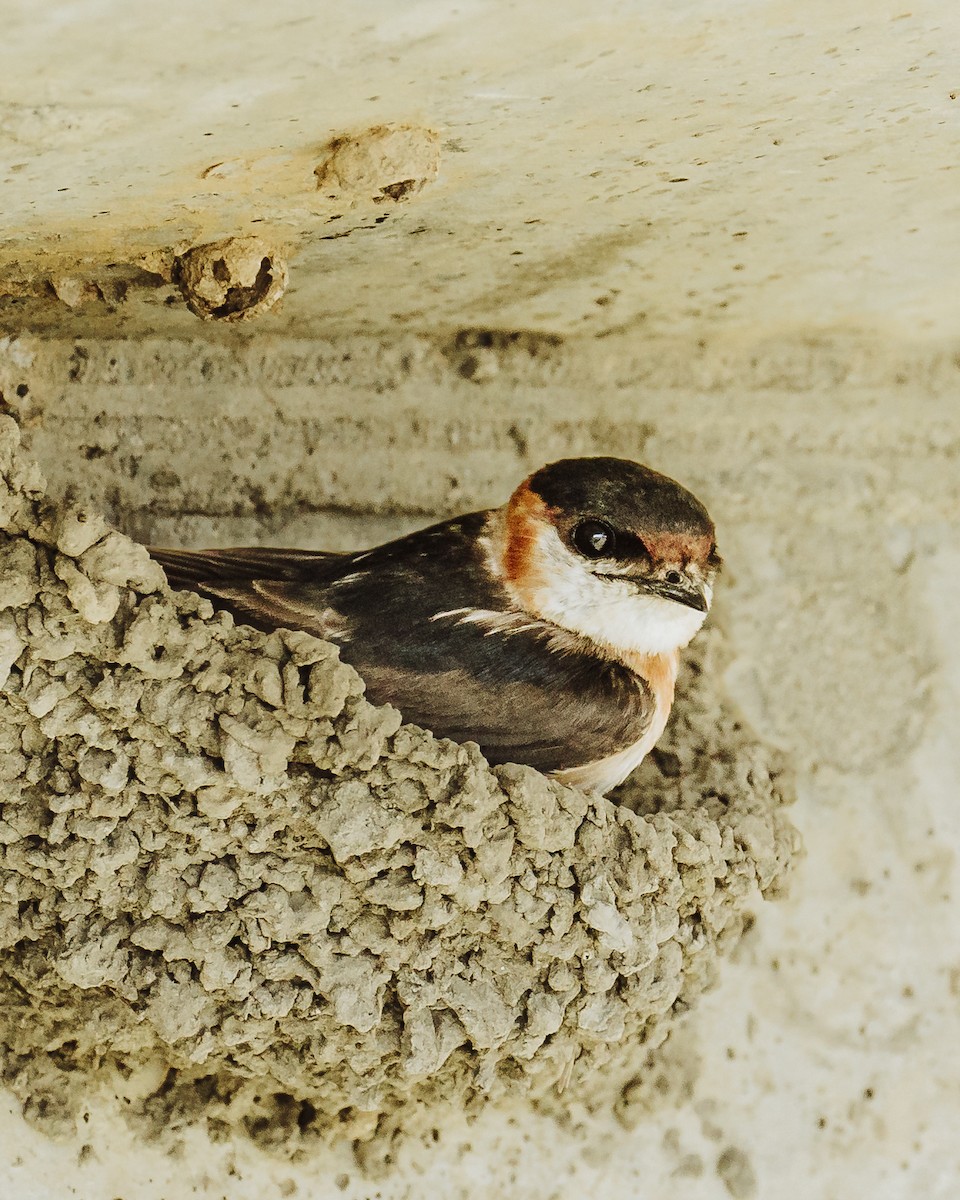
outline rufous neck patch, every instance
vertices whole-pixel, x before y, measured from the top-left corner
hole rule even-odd
[[[503,564],[505,577],[512,585],[529,584],[535,569],[534,557],[538,538],[538,530],[550,522],[550,508],[525,482],[513,494],[507,504]]]

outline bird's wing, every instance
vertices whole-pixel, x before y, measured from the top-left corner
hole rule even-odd
[[[352,556],[330,552],[264,547],[246,547],[192,551],[159,547],[148,547],[150,555],[162,565],[171,583],[176,586],[185,586],[191,583],[266,578],[291,580],[303,578],[306,574],[327,568],[335,573],[338,566],[349,561]]]
[[[354,556],[327,552],[257,547],[194,551],[149,547],[150,554],[163,568],[171,586],[176,589],[185,588],[206,596],[247,624],[268,631],[279,627],[304,630],[319,637],[330,638],[343,631],[343,619],[326,605],[313,603],[303,598],[303,583],[308,579],[319,590],[350,573]]]
[[[624,668],[588,656],[559,654],[549,649],[548,640],[532,630],[510,636],[509,644],[487,645],[485,662],[474,647],[446,670],[424,673],[409,665],[354,661],[372,701],[396,705],[406,720],[454,741],[476,741],[490,763],[517,762],[549,772],[597,762],[632,746],[644,735],[653,717],[654,699],[644,682]],[[459,657],[451,650],[451,664]]]
[[[280,627],[304,630],[320,637],[342,640],[352,635],[355,622],[361,623],[363,640],[376,640],[377,634],[395,640],[405,621],[421,626],[437,608],[434,601],[441,596],[450,608],[467,600],[473,604],[491,599],[477,543],[488,514],[480,511],[422,529],[369,550],[346,553],[280,548],[250,547],[191,551],[148,546],[150,554],[163,568],[172,587],[190,589],[208,597],[246,623],[267,631]]]

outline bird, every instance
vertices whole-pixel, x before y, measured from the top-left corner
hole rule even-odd
[[[701,501],[675,480],[633,460],[600,456],[561,459],[532,472],[498,508],[464,514],[358,552],[246,547],[197,551],[149,547],[174,589],[192,589],[258,630],[296,629],[330,640],[363,679],[368,700],[397,707],[406,720],[456,742],[475,742],[491,765],[524,764],[583,791],[607,794],[637,767],[664,731],[673,701],[680,652],[700,629],[710,607],[720,560],[713,521]]]

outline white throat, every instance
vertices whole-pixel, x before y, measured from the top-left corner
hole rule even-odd
[[[538,536],[521,599],[527,611],[574,633],[581,634],[621,655],[660,655],[674,652],[687,645],[703,624],[706,614],[675,601],[638,592],[630,583],[612,578],[600,578],[585,568],[563,544],[555,529],[546,528]]]

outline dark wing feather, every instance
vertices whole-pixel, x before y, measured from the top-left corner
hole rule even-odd
[[[376,664],[354,663],[366,684],[369,698],[376,703],[391,703],[400,709],[406,720],[456,741],[475,741],[491,763],[519,762],[547,772],[590,764],[633,745],[643,735],[653,715],[653,699],[642,680],[623,668],[578,655],[558,657],[535,632],[510,635],[510,644],[490,647],[491,662],[479,675],[461,668],[423,676],[415,671]],[[544,680],[543,656],[548,656],[549,679]]]
[[[184,586],[194,582],[211,583],[232,580],[272,579],[279,580],[301,579],[308,575],[321,574],[327,569],[334,573],[340,565],[351,560],[353,556],[330,552],[262,547],[247,547],[194,551],[149,546],[149,553],[163,568],[173,586]]]
[[[355,556],[329,552],[260,547],[250,547],[195,551],[150,547],[150,554],[163,568],[171,586],[195,591],[213,600],[244,622],[267,632],[279,627],[305,630],[319,637],[332,637],[343,630],[343,618],[327,606],[303,598],[303,582],[308,581],[317,589],[350,572]]]

